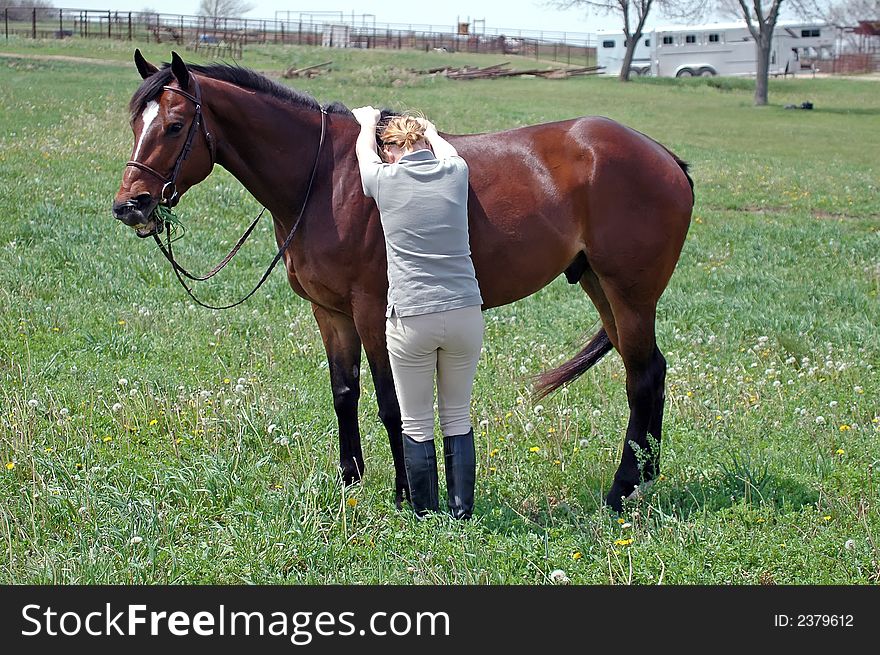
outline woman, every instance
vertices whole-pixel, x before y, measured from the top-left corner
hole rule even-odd
[[[474,375],[482,344],[484,325],[481,309],[482,300],[470,255],[467,215],[468,167],[452,145],[439,136],[432,122],[408,116],[393,117],[381,133],[385,164],[376,151],[376,132],[381,113],[371,106],[353,110],[361,128],[356,147],[364,193],[377,202],[386,243],[388,282],[386,340],[403,423],[403,448],[411,503],[418,516],[439,510],[437,465],[434,442],[434,375],[436,370],[440,426],[443,435],[448,504],[452,516],[469,519],[474,508],[475,458],[473,431],[469,414]]]

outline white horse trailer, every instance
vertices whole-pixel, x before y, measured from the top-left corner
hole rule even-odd
[[[666,27],[644,33],[636,47],[630,69],[631,75],[649,75],[665,77],[756,75],[757,55],[755,42],[746,24],[737,23]],[[834,29],[825,24],[785,22],[777,24],[771,46],[770,75],[791,74],[816,70],[820,61],[832,59],[835,40]],[[603,74],[618,75],[624,59],[626,45],[623,32],[600,32],[598,36],[597,65],[605,67]]]

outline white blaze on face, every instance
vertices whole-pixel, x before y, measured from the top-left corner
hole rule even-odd
[[[148,102],[141,115],[142,123],[142,127],[132,159],[133,161],[137,161],[141,147],[149,131],[152,124],[158,115],[159,111],[159,103],[155,101]],[[132,172],[130,168],[128,172]]]

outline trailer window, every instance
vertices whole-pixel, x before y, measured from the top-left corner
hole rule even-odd
[[[674,43],[674,38],[671,36],[664,36],[662,41],[664,45],[670,45]]]
[[[602,44],[603,49],[604,48],[614,48],[615,46],[615,41],[613,40],[604,40]]]
[[[801,36],[805,38],[814,37],[819,37],[821,34],[820,29],[802,29],[801,32]]]
[[[692,44],[696,43],[696,35],[686,35],[685,39],[687,44]]]
[[[644,43],[645,47],[650,47],[650,39],[645,39]]]
[[[716,43],[720,42],[720,35],[718,34],[709,34],[709,42],[712,43]]]

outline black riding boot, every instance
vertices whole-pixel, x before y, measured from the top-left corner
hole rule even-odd
[[[470,519],[473,510],[474,502],[475,472],[476,467],[473,431],[472,428],[467,434],[444,438],[444,453],[448,500],[449,509],[453,517],[459,519]]]
[[[403,433],[403,450],[411,505],[418,516],[423,517],[430,511],[439,511],[437,462],[434,443],[433,439],[421,442],[416,441],[407,435]]]

